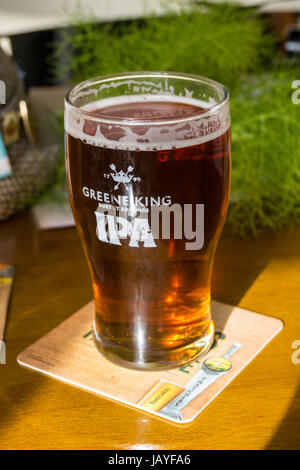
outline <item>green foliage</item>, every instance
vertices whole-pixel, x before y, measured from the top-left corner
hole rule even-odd
[[[73,81],[78,82],[94,76],[136,70],[167,70],[199,74],[216,79],[228,87],[231,95],[232,133],[232,191],[227,223],[235,234],[258,234],[262,229],[269,228],[278,229],[288,222],[300,220],[300,140],[299,107],[291,102],[291,82],[300,78],[300,69],[291,64],[275,68],[266,62],[272,50],[272,40],[264,32],[264,24],[261,18],[251,10],[244,10],[227,4],[209,5],[204,2],[187,10],[176,10],[172,1],[164,18],[148,17],[144,20],[105,26],[87,20],[81,12],[75,14],[70,32],[64,35],[56,50],[56,72],[60,77],[73,75]],[[64,180],[63,170],[59,171],[58,185]],[[63,66],[61,59],[69,55]]]
[[[189,10],[175,10],[176,2],[171,1],[164,17],[147,16],[144,20],[127,23],[102,25],[87,21],[90,16],[83,18],[81,11],[74,13],[70,32],[65,33],[56,51],[57,63],[57,73],[61,76],[69,76],[71,71],[76,83],[94,76],[127,71],[146,70],[164,70],[193,73],[210,77],[222,82],[227,87],[233,87],[241,76],[260,67],[262,56],[266,56],[270,48],[271,41],[265,35],[261,19],[250,10],[244,10],[226,3],[213,5],[202,2],[196,5],[192,3]],[[61,66],[61,58],[68,55],[72,51],[70,61]]]
[[[245,82],[231,99],[232,130],[232,180],[231,203],[228,217],[228,221],[234,232],[245,234],[250,231],[256,234],[264,228],[280,229],[285,223],[299,220],[300,212],[300,140],[299,107],[293,103],[291,97],[292,91],[291,84],[295,79],[300,77],[300,68],[288,66],[264,74],[250,84]]]

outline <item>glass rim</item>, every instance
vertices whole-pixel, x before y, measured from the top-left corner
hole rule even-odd
[[[69,108],[96,122],[113,125],[143,125],[147,124],[156,125],[161,125],[182,123],[198,119],[206,118],[220,111],[229,101],[229,93],[225,86],[215,80],[199,75],[179,72],[157,71],[140,71],[136,72],[125,72],[100,76],[83,81],[75,85],[68,90],[64,98],[65,108]],[[204,112],[195,112],[183,117],[151,118],[145,119],[122,117],[107,117],[107,115],[86,110],[73,104],[71,100],[77,92],[83,91],[87,87],[96,83],[101,84],[118,79],[134,78],[138,79],[143,78],[159,77],[161,76],[176,79],[189,80],[192,82],[205,84],[213,86],[223,92],[223,97],[220,102],[212,105]]]

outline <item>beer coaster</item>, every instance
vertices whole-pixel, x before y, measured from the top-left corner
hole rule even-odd
[[[128,369],[115,365],[103,357],[94,346],[92,335],[92,326],[94,314],[94,304],[91,302],[85,306],[42,338],[22,352],[18,357],[18,363],[72,385],[177,423],[187,423],[193,421],[197,416],[253,359],[283,327],[281,320],[218,302],[213,302],[212,307],[216,333],[213,348],[204,356],[187,365],[177,368],[160,371],[141,371]]]

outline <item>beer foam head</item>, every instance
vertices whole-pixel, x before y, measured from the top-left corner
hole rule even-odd
[[[149,151],[166,150],[197,145],[215,139],[227,131],[230,125],[229,107],[228,103],[213,112],[217,102],[211,98],[208,102],[192,98],[186,89],[186,97],[169,94],[145,94],[117,96],[94,101],[77,108],[66,102],[65,107],[65,129],[67,133],[87,144],[121,150]],[[141,119],[137,118],[131,119],[102,117],[101,110],[109,107],[132,103],[145,103],[145,107],[154,101],[176,103],[193,106],[199,108],[199,114],[192,113],[182,117],[154,119]],[[82,98],[86,92],[82,91]],[[93,112],[96,108],[97,113]]]

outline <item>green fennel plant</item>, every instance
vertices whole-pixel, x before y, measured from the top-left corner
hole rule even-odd
[[[174,9],[171,1],[164,17],[146,16],[143,20],[101,25],[78,10],[71,21],[71,28],[63,33],[56,49],[54,60],[55,73],[61,78],[71,76],[74,83],[99,75],[138,70],[166,70],[199,74],[218,80],[228,88],[231,96],[232,132],[232,189],[227,224],[233,232],[244,235],[255,234],[266,228],[280,229],[284,224],[300,220],[300,126],[299,117],[300,107],[291,102],[291,83],[300,77],[300,67],[290,63],[274,67],[271,57],[275,56],[272,38],[266,33],[264,20],[251,9],[244,9],[228,4],[210,4],[206,2],[190,3],[189,9]]]

